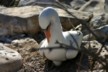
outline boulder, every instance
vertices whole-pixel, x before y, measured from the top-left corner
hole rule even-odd
[[[40,30],[39,24],[38,21],[38,16],[41,11],[44,7],[38,6],[25,6],[23,7],[11,7],[13,8],[0,7],[0,35],[12,35],[24,33],[31,34],[33,35],[39,32]],[[59,15],[61,19],[61,22],[63,26],[64,30],[68,30],[72,28],[72,25],[70,24],[76,25],[81,23],[76,19],[68,14],[64,10],[57,8],[55,8]],[[70,9],[68,10],[74,14],[72,15],[74,15],[79,18],[79,19],[88,21],[92,16],[92,14],[87,12],[83,12]]]
[[[19,70],[22,66],[22,58],[20,54],[16,51],[7,47],[2,44],[0,44],[0,72],[15,72]]]

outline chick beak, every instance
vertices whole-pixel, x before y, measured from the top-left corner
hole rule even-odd
[[[44,29],[44,31],[45,35],[49,43],[51,35],[50,30],[50,24],[45,31]]]

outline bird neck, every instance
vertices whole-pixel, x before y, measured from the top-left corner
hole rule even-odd
[[[52,22],[50,28],[51,38],[50,39],[50,43],[55,43],[56,41],[60,41],[60,43],[63,39],[62,28],[59,18],[55,18],[55,21],[54,19],[50,22]]]

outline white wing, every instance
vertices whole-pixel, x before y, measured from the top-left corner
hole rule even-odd
[[[46,47],[48,45],[46,37],[44,40],[42,40],[40,44],[40,48]],[[45,56],[44,54],[44,50],[39,50],[40,55]]]
[[[66,39],[71,43],[69,44],[76,48],[80,48],[81,43],[83,35],[82,32],[78,31],[66,31],[68,32],[64,32],[63,34]],[[78,53],[78,52],[79,51],[73,50],[68,49],[66,53],[66,57],[67,59],[71,59],[76,57]]]

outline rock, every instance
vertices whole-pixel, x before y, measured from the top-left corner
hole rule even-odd
[[[95,16],[103,14],[105,12],[104,9],[105,4],[105,0],[90,0],[87,2],[79,9],[80,11],[93,12],[93,13]]]
[[[93,30],[93,31],[98,37],[101,41],[104,41],[108,39],[108,25],[104,25],[102,26],[101,26]],[[83,39],[84,41],[93,40],[97,39],[90,33],[86,35],[83,37]]]
[[[26,33],[33,34],[38,32],[39,30],[39,26],[38,25],[33,23],[31,20],[31,19],[28,18],[28,20],[25,18],[26,19],[17,17],[2,15],[1,13],[0,18],[0,23],[1,21],[0,26],[0,35],[13,35],[17,34]]]
[[[93,19],[92,17],[90,23],[91,25],[91,26],[95,28],[106,24],[108,23],[108,9],[107,11],[108,1],[106,0],[90,0],[84,4],[79,10],[80,11],[90,12],[93,13]]]
[[[72,8],[77,10],[78,9],[84,4],[87,2],[84,0],[72,0],[70,3],[72,7]]]
[[[4,7],[2,8],[1,6],[0,11],[0,35],[12,35],[24,33],[31,34],[33,35],[39,32],[40,30],[40,28],[38,24],[38,16],[41,11],[44,7],[36,6],[26,6],[22,7],[16,7],[8,8]],[[80,22],[73,17],[68,14],[63,10],[58,8],[55,8],[57,11],[61,19],[61,24],[62,22],[63,28],[66,30],[70,30],[68,29],[72,28],[72,25],[70,24],[78,25],[76,24],[80,24]],[[93,15],[87,12],[82,12],[74,10],[68,10],[74,14],[72,15],[76,15],[79,19],[88,21],[91,17]]]
[[[108,25],[104,25],[100,27],[94,30],[94,31],[100,38],[104,40],[105,38],[105,40],[108,39]]]
[[[13,45],[17,47],[29,49],[32,48],[39,47],[38,43],[37,42],[37,41],[32,38],[31,38],[27,37],[29,38],[17,39],[14,40],[10,43]],[[28,44],[29,44],[29,45],[28,46]],[[31,46],[30,47],[30,45],[31,45]]]
[[[14,50],[11,49],[7,47],[2,44],[0,44],[0,72],[15,72],[19,70],[22,66],[22,58],[20,54]]]
[[[105,19],[105,15],[98,15],[100,16],[96,16],[91,19],[90,24],[91,28],[95,28],[94,29],[107,24],[106,23],[104,20]]]
[[[64,11],[58,9],[57,11],[59,14],[61,22],[62,25],[64,30],[68,30],[72,28],[74,27],[72,26],[76,26],[80,24],[80,22],[75,18],[71,16]],[[75,16],[80,19],[85,21],[89,21],[89,19],[91,19],[93,15],[92,14],[92,13],[80,11],[75,10],[71,9],[68,9],[68,11],[69,11]],[[66,15],[66,16],[65,17],[65,15]],[[66,17],[67,16],[69,17]]]

